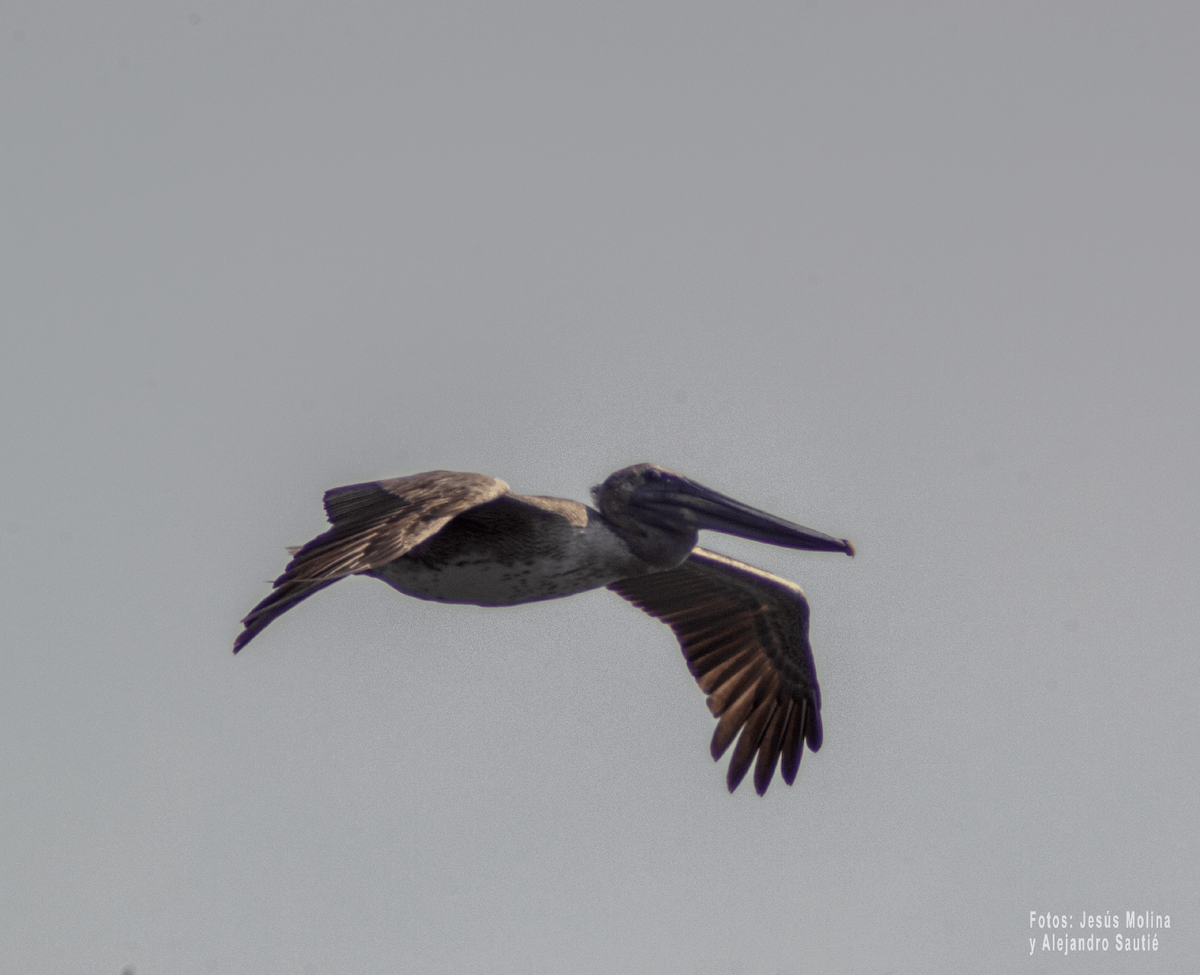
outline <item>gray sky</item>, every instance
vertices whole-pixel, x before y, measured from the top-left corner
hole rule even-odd
[[[5,335],[0,363],[0,780],[0,965],[18,973],[586,973],[1179,972],[1200,956],[1200,561],[1200,382],[1200,7],[1187,4],[105,4],[8,1],[0,12],[0,277]],[[336,485],[439,468],[486,472],[522,492],[579,498],[613,470],[645,459],[859,546],[856,560],[708,536],[702,543],[797,581],[808,591],[825,726],[824,749],[804,759],[796,786],[729,795],[707,751],[712,722],[669,631],[607,591],[503,611],[420,603],[369,579],[341,582],[280,619],[235,659],[233,636],[296,545],[322,530],[321,492]],[[1137,910],[1171,915],[1157,953],[1068,959],[1044,950],[1028,913],[1069,915]]]

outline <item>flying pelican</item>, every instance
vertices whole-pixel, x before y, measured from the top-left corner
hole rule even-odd
[[[802,590],[793,583],[739,561],[697,547],[698,531],[704,528],[789,548],[854,553],[853,544],[761,512],[652,463],[623,468],[590,490],[600,510],[570,500],[512,494],[506,482],[482,474],[440,471],[336,488],[325,493],[324,506],[332,528],[301,547],[289,549],[293,557],[271,594],[250,612],[234,645],[235,655],[275,618],[317,591],[348,575],[376,577],[409,596],[442,602],[500,606],[557,598],[605,586],[672,628],[717,723],[710,747],[718,761],[741,730],[726,776],[730,793],[739,786],[757,752],[754,782],[758,795],[764,795],[780,759],[782,777],[790,786],[795,780],[805,741],[814,753],[822,743],[819,688],[808,635],[809,606]]]

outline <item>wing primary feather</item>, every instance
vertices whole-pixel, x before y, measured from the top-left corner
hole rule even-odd
[[[244,629],[236,638],[233,650],[235,654],[245,647],[258,633],[277,617],[307,597],[331,584],[335,579],[312,583],[297,583],[278,588],[257,606],[242,620]]]
[[[717,712],[721,715],[711,746],[714,759],[719,759],[763,696],[771,675],[763,668],[744,685],[744,690],[726,707]]]
[[[755,791],[764,794],[779,766],[784,782],[793,783],[805,744],[815,752],[822,739],[819,686],[807,634],[809,610],[802,590],[792,583],[732,559],[698,548],[677,568],[619,580],[609,586],[640,609],[668,624],[678,639],[688,668],[707,697],[708,708],[717,720],[709,748],[715,760],[722,757],[738,737],[726,776],[731,788],[742,782],[754,762]]]
[[[330,489],[324,496],[324,507],[332,527],[306,544],[290,551],[293,557],[274,585],[275,591],[257,605],[243,621],[244,629],[235,641],[234,652],[238,652],[272,620],[308,596],[344,576],[366,572],[392,561],[441,530],[455,516],[508,493],[508,485],[497,479],[473,473],[436,471],[406,477]]]
[[[786,700],[776,701],[777,705],[764,732],[760,743],[754,775],[754,786],[758,795],[764,795],[772,779],[779,758],[783,732],[786,719],[792,703]]]
[[[727,785],[730,792],[734,791],[744,778],[759,747],[763,733],[777,706],[774,696],[760,702],[755,708],[743,727],[727,771]]]
[[[805,701],[794,702],[784,731],[781,758],[781,773],[784,780],[789,786],[795,781],[802,755],[806,705]]]
[[[755,665],[759,660],[756,649],[752,645],[741,648],[738,653],[696,680],[702,691],[710,695],[716,694],[723,686],[730,685],[736,686],[737,681],[747,668]],[[725,698],[721,697],[717,703],[722,704]]]
[[[769,663],[760,657],[752,655],[748,664],[733,676],[727,679],[710,693],[718,713],[723,713],[751,687],[769,671]]]
[[[807,718],[805,736],[809,749],[815,753],[820,750],[823,740],[823,732],[819,707],[810,704],[807,708]]]

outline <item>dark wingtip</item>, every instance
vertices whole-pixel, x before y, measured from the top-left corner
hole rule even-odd
[[[749,763],[738,767],[731,761],[727,774],[727,786],[729,793],[733,794],[743,780],[749,768]]]
[[[803,741],[800,741],[793,755],[789,755],[785,752],[781,757],[781,776],[784,782],[789,786],[793,786],[798,773],[803,751]]]
[[[760,773],[756,766],[754,780],[754,787],[758,796],[764,797],[771,782],[776,768],[776,761],[772,761],[771,765],[766,767],[765,773]]]
[[[814,709],[810,714],[807,729],[805,733],[805,740],[808,746],[809,750],[815,753],[819,751],[822,745],[823,739],[823,730],[822,723],[820,718],[819,709]]]

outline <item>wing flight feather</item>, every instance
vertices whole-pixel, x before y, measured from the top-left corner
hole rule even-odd
[[[734,792],[754,762],[754,785],[759,796],[766,792],[778,763],[786,784],[794,783],[805,741],[813,752],[821,745],[820,694],[808,635],[809,607],[802,590],[792,583],[728,557],[698,548],[676,569],[620,580],[608,587],[644,611],[668,624],[678,639],[690,671],[708,697],[709,709],[718,720],[710,750],[718,760],[741,732],[727,771],[728,790]]]
[[[476,473],[434,471],[415,475],[330,489],[324,496],[324,506],[332,528],[298,549],[288,549],[293,557],[274,585],[274,591],[242,620],[245,628],[234,643],[235,654],[270,622],[308,596],[343,577],[377,568],[399,557],[437,533],[455,516],[510,492],[506,482]]]

